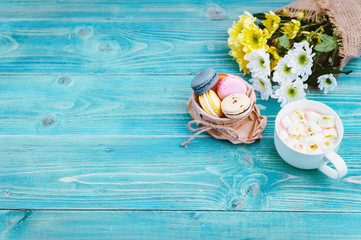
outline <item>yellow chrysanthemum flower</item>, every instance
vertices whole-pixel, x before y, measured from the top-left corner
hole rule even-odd
[[[240,34],[243,29],[244,25],[247,25],[256,21],[256,18],[253,17],[253,15],[246,11],[244,13],[245,15],[240,16],[238,22],[233,22],[233,23],[232,27],[228,29],[228,33],[230,37],[230,38],[235,39],[237,38],[238,34]]]
[[[273,34],[278,28],[281,21],[281,19],[271,11],[270,12],[265,14],[266,20],[261,21],[266,28],[268,32],[268,35],[264,37],[267,39],[270,38]]]
[[[278,64],[279,60],[277,59],[275,59],[271,61],[270,66],[270,70],[273,71],[273,70]]]
[[[304,12],[300,11],[298,12],[297,12],[295,16],[297,19],[302,20],[303,19],[305,15]]]
[[[279,13],[282,15],[289,17],[290,15],[290,13],[288,9],[286,8],[282,8],[284,9],[279,10]]]
[[[253,23],[251,24],[245,25],[241,33],[238,37],[239,42],[244,45],[243,51],[247,54],[248,54],[253,50],[264,48],[267,52],[268,48],[267,41],[264,37],[264,32]]]
[[[273,46],[269,47],[269,48],[267,52],[271,54],[272,54],[272,55],[274,59],[278,59],[278,60],[282,58],[279,54],[278,51],[278,49],[276,47]]]
[[[281,48],[281,46],[279,42],[279,39],[277,38],[273,39],[272,39],[271,43],[273,43],[270,45],[273,45],[277,47],[277,48]]]
[[[240,71],[243,71],[244,73],[244,75],[246,75],[250,73],[250,71],[247,67],[248,62],[249,63],[245,58],[245,54],[242,50],[243,55],[242,57],[238,57],[236,60],[239,66]]]
[[[239,49],[233,49],[235,50],[231,50],[229,53],[239,65],[240,72],[241,71],[243,71],[245,75],[251,72],[249,70],[247,67],[248,62],[249,61],[245,60],[245,54],[242,49],[238,50]]]
[[[308,32],[310,31],[302,31],[297,35],[300,36],[302,35],[307,37],[311,44],[315,45],[322,42],[321,38],[319,36],[324,33],[324,29],[322,28],[321,27],[320,31],[315,33],[314,31]],[[310,38],[312,39],[309,39]]]
[[[300,29],[301,24],[300,21],[293,19],[291,19],[291,22],[284,25],[285,26],[281,28],[283,32],[287,35],[289,39],[294,39],[297,35],[297,34]]]
[[[310,31],[301,31],[299,35],[299,36],[303,35],[309,38],[310,38],[310,43],[315,45],[322,42],[322,41],[319,36],[319,33],[316,33],[315,35],[314,31],[308,32]],[[312,39],[311,37],[312,35]]]
[[[243,16],[248,18],[254,22],[258,19],[256,18],[255,18],[252,14],[247,11],[244,11],[245,16],[244,14]]]
[[[269,48],[267,52],[271,54],[272,55],[272,59],[273,59],[271,62],[271,69],[272,71],[274,67],[276,67],[279,61],[282,57],[279,55],[278,50],[276,47],[272,46],[270,47]]]
[[[244,49],[245,47],[241,41],[242,37],[242,33],[244,28],[250,26],[248,25],[253,25],[256,20],[256,19],[253,15],[246,11],[245,10],[244,15],[243,15],[239,17],[239,21],[233,23],[232,27],[228,29],[229,38],[228,39],[228,46],[229,46],[231,50],[229,53],[237,62],[239,65],[240,71],[244,71],[244,74],[249,74],[250,72],[248,68],[246,67],[248,63],[248,62],[245,58],[246,52],[245,54]]]

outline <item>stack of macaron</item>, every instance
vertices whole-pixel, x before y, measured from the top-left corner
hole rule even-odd
[[[251,108],[251,101],[247,95],[247,85],[243,79],[237,76],[220,73],[217,73],[213,68],[207,68],[196,75],[191,84],[192,88],[198,97],[199,103],[204,111],[208,114],[220,118],[224,116],[233,119],[237,119],[242,118],[248,115],[252,109]]]

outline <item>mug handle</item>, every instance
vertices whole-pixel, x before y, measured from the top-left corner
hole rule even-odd
[[[343,177],[347,174],[347,167],[345,162],[336,152],[332,151],[333,152],[330,152],[325,155],[325,159],[326,163],[320,167],[318,169],[323,173],[329,177],[337,180],[342,178]],[[335,169],[332,168],[327,165],[327,162],[329,161],[334,165]]]

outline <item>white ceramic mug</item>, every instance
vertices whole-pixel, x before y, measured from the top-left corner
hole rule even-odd
[[[335,111],[326,105],[320,102],[309,100],[301,100],[290,103],[281,109],[277,115],[275,123],[274,141],[277,151],[282,158],[284,160],[292,166],[302,169],[318,169],[328,176],[334,179],[339,179],[343,177],[347,174],[347,167],[344,160],[336,153],[339,148],[344,132],[342,121]],[[280,122],[283,116],[298,109],[304,109],[313,110],[328,115],[334,116],[339,139],[335,146],[327,151],[320,153],[303,153],[295,150],[285,144],[280,138],[278,133],[279,131]],[[335,169],[332,168],[327,165],[330,161]]]

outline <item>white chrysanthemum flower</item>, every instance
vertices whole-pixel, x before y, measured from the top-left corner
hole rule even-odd
[[[294,81],[290,81],[284,82],[281,84],[280,88],[275,91],[275,95],[278,99],[278,102],[281,102],[281,107],[283,107],[287,104],[294,101],[299,100],[306,99],[306,96],[305,89],[307,89],[308,84],[303,84],[302,80],[298,78]]]
[[[264,78],[268,76],[270,76],[270,56],[269,54],[265,52],[265,50],[261,48],[261,49],[254,50],[248,55],[248,59],[246,59],[250,62],[247,64],[247,68],[250,70],[252,77],[257,77]]]
[[[278,99],[278,95],[277,97],[276,92],[280,87],[280,85],[276,85],[278,84],[274,85],[273,86],[273,93],[270,97],[273,99]]]
[[[269,78],[267,77],[263,78],[255,77],[251,79],[250,79],[253,89],[260,92],[262,101],[263,100],[268,100],[270,96],[274,95],[273,94],[273,91],[271,82]]]
[[[307,41],[303,41],[298,43],[296,42],[294,43],[293,47],[296,51],[297,50],[299,49],[304,50],[310,54],[312,53],[312,47]]]
[[[317,81],[319,85],[319,89],[322,90],[324,90],[324,94],[326,94],[334,89],[337,85],[337,81],[333,74],[326,74],[324,75],[320,75],[322,76],[318,77]]]
[[[297,78],[296,74],[292,72],[292,67],[288,65],[290,62],[289,56],[287,54],[284,58],[280,59],[276,67],[275,68],[273,75],[273,79],[271,79],[275,82],[281,83],[284,81],[292,81]]]
[[[302,41],[304,42],[294,44],[294,48],[288,52],[289,57],[290,61],[289,66],[292,67],[292,72],[298,76],[302,77],[305,81],[306,80],[308,79],[306,78],[312,74],[313,59],[313,55],[314,57],[315,53],[312,53],[312,49],[306,41]]]

